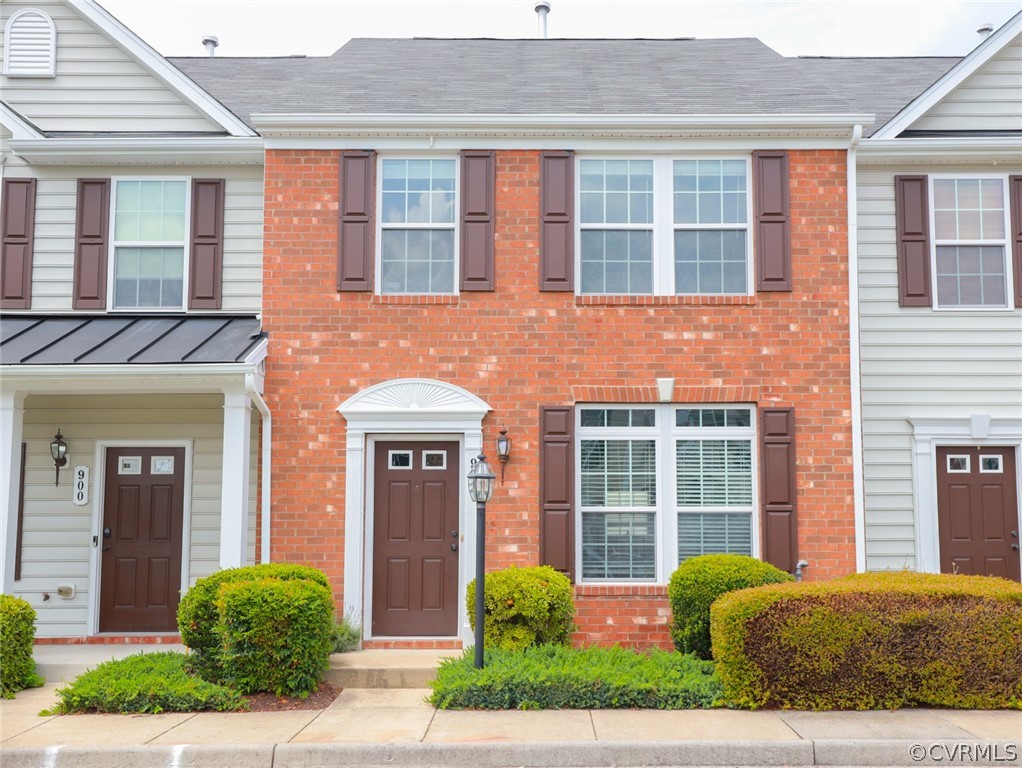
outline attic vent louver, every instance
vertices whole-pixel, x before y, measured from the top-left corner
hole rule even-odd
[[[35,9],[24,9],[12,15],[6,26],[4,44],[4,74],[12,77],[55,77],[56,31],[53,21],[47,14]]]

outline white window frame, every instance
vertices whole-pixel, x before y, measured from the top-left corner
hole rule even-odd
[[[677,403],[664,404],[654,403],[577,403],[574,409],[575,428],[574,439],[575,465],[573,469],[577,501],[574,508],[575,542],[575,575],[577,583],[619,586],[642,584],[665,584],[679,563],[678,540],[678,513],[684,511],[708,511],[703,508],[679,507],[676,502],[677,477],[676,466],[676,442],[680,439],[741,439],[750,441],[752,503],[749,509],[751,520],[751,556],[760,557],[758,421],[756,405],[751,403],[705,403],[699,404]],[[655,441],[657,476],[656,490],[657,502],[653,509],[642,507],[614,509],[623,513],[655,511],[656,544],[654,579],[600,579],[583,577],[582,511],[602,511],[602,508],[583,508],[581,497],[581,444],[583,439],[651,439]],[[750,427],[675,427],[675,412],[680,409],[725,410],[749,410]],[[596,410],[655,410],[656,427],[581,427],[582,410]],[[745,512],[743,508],[720,508],[720,511]]]
[[[443,154],[392,154],[378,153],[376,162],[375,219],[375,227],[374,262],[375,266],[374,289],[375,295],[397,296],[447,296],[458,295],[460,291],[461,177],[461,159],[459,155]],[[430,223],[397,223],[387,226],[383,221],[383,162],[395,160],[453,160],[455,165],[454,176],[454,219],[450,226]],[[453,229],[453,275],[451,292],[383,292],[382,287],[382,234],[385,229],[394,229],[445,230],[449,228]]]
[[[4,32],[3,74],[8,77],[29,78],[55,78],[56,60],[56,40],[57,34],[55,25],[51,17],[42,10],[34,8],[26,8],[13,13],[6,25]],[[48,26],[47,54],[48,60],[44,69],[19,70],[16,66],[12,68],[11,57],[11,51],[19,48],[17,44],[12,45],[13,33],[18,19],[28,15],[39,16]]]
[[[123,176],[112,178],[109,217],[109,241],[107,257],[107,307],[109,312],[143,313],[188,312],[190,281],[190,270],[192,185],[190,176]],[[174,241],[117,241],[116,236],[116,206],[119,183],[135,181],[180,181],[185,183],[184,236],[182,242]],[[154,307],[119,307],[115,305],[116,294],[115,273],[116,247],[133,248],[158,248],[177,247],[182,246],[182,304],[177,307],[166,306]]]
[[[754,209],[751,155],[729,153],[697,155],[671,154],[662,155],[582,154],[576,153],[574,169],[576,182],[574,191],[575,221],[574,274],[576,295],[597,296],[605,295],[670,296],[750,296],[755,294],[754,273]],[[653,222],[649,224],[583,224],[581,220],[581,163],[586,160],[648,160],[653,162]],[[716,161],[744,161],[746,170],[746,224],[676,224],[674,220],[674,162],[689,160]],[[737,230],[746,232],[746,291],[742,293],[675,293],[674,234],[676,230],[694,231],[715,230]],[[605,230],[641,231],[652,228],[652,293],[629,294],[607,293],[588,293],[582,291],[581,232],[588,229]]]
[[[1010,192],[1007,174],[975,173],[961,173],[931,174],[927,185],[930,247],[931,288],[933,309],[942,311],[975,312],[1000,312],[1014,310],[1014,290],[1013,261],[1011,251]],[[939,180],[973,180],[996,179],[1001,181],[1004,219],[1003,227],[1004,237],[999,240],[938,240],[936,232],[935,205],[935,182]],[[987,305],[963,306],[957,305],[941,305],[939,298],[937,266],[937,246],[998,246],[1002,247],[1005,271],[1005,305]]]

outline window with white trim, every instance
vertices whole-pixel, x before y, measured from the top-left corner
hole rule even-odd
[[[934,176],[932,180],[931,202],[935,291],[937,308],[1010,308],[1009,289],[1010,284],[1008,234],[1007,178],[1003,176],[949,177]]]
[[[752,282],[749,177],[749,158],[578,158],[578,285],[581,294],[732,295],[749,295]]]
[[[577,407],[577,422],[580,579],[589,582],[661,582],[683,559],[709,553],[754,554],[755,426],[752,406],[585,406]]]
[[[190,186],[189,179],[132,179],[125,178],[113,180],[112,226],[111,297],[112,309],[183,309],[187,266],[187,242]]]
[[[382,294],[407,294],[454,293],[456,284],[457,213],[458,209],[457,190],[458,161],[453,158],[381,158],[379,173],[381,180],[378,204],[378,292]]]

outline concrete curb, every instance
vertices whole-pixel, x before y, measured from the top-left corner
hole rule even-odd
[[[1018,742],[954,739],[921,739],[913,741],[903,740],[817,740],[813,742],[816,766],[889,766],[893,768],[908,766],[966,765],[971,766],[1022,766],[1022,751]]]
[[[57,746],[45,748],[1,748],[3,768],[167,768],[171,766],[185,768],[273,768],[274,744],[260,745],[229,745],[115,746]]]

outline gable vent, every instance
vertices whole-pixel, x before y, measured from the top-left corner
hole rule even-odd
[[[52,19],[43,12],[33,9],[24,9],[11,16],[5,29],[4,50],[4,74],[13,77],[55,77],[56,30]]]

